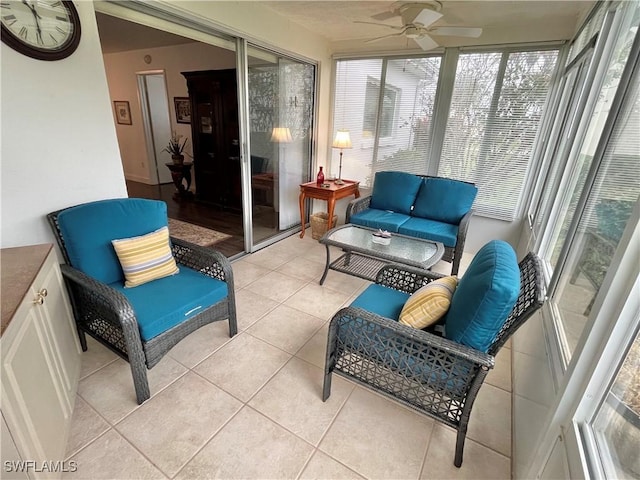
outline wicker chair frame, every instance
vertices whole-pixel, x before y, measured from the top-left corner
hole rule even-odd
[[[72,266],[66,250],[65,241],[58,225],[58,214],[64,210],[59,210],[46,215],[66,264],[61,264],[61,271],[68,291],[80,341],[83,351],[87,351],[86,333],[130,363],[138,405],[150,398],[150,391],[146,371],[157,364],[169,350],[184,338],[202,326],[216,321],[229,320],[229,332],[231,337],[237,333],[237,323],[233,275],[230,263],[220,252],[171,237],[172,251],[178,265],[185,266],[227,283],[228,292],[227,297],[207,309],[146,342],[141,339],[135,313],[131,305],[122,293],[103,283],[98,281]]]
[[[328,334],[323,393],[324,402],[330,397],[332,373],[336,373],[395,400],[457,430],[457,438],[454,461],[456,468],[462,464],[465,439],[472,406],[488,372],[494,367],[495,355],[508,339],[543,303],[545,299],[539,258],[530,252],[520,263],[521,290],[515,306],[487,353],[482,352],[427,332],[409,327],[359,308],[347,307],[338,311],[331,320]],[[389,265],[380,270],[375,283],[410,294],[442,275],[411,268]]]
[[[470,209],[462,218],[458,226],[458,230],[455,247],[449,247],[445,246],[445,250],[442,259],[452,264],[451,275],[457,275],[459,270],[460,262],[464,249],[467,233],[469,226],[470,220],[474,213],[474,209]],[[345,223],[350,223],[351,216],[365,210],[370,207],[371,195],[367,195],[350,201],[347,207],[346,212]],[[424,175],[417,175],[424,178],[443,178],[441,177],[431,177]],[[471,182],[462,182],[466,184]]]

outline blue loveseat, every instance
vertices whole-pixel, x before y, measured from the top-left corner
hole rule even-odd
[[[469,221],[473,213],[472,206],[477,194],[477,187],[471,183],[439,177],[422,176],[398,171],[376,172],[372,194],[351,201],[347,208],[345,223],[349,223],[415,237],[427,239],[443,243],[445,247],[444,260],[452,264],[452,276],[458,273],[460,260],[464,247]]]

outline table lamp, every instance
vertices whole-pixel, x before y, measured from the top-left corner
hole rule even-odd
[[[292,138],[289,127],[273,127],[270,141],[276,143],[292,143]]]
[[[352,143],[350,138],[350,134],[348,130],[338,130],[332,145],[332,148],[339,148],[340,152],[339,173],[338,178],[334,183],[340,185],[344,184],[341,177],[342,161],[343,153],[343,149],[347,149],[352,148]]]

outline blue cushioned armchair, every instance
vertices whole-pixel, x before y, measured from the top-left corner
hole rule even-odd
[[[228,260],[219,252],[171,237],[171,250],[180,272],[130,288],[125,288],[123,269],[110,241],[141,236],[167,226],[167,207],[164,202],[144,199],[124,198],[91,202],[50,213],[47,217],[55,235],[66,264],[60,266],[67,286],[83,351],[87,350],[85,334],[88,334],[129,362],[132,370],[137,402],[141,404],[150,397],[146,370],[155,366],[170,349],[192,332],[209,323],[228,319],[230,337],[237,333],[236,311],[232,270]]]
[[[329,327],[324,380],[323,401],[330,397],[332,373],[337,373],[458,430],[454,466],[461,467],[468,423],[474,401],[487,374],[494,366],[494,357],[507,340],[544,302],[544,294],[539,258],[531,252],[518,264],[512,248],[504,242],[492,241],[479,251],[460,280],[451,300],[451,305],[439,328],[444,327],[444,335],[436,334],[434,329],[419,330],[397,322],[404,304],[413,292],[443,276],[435,273],[398,266],[385,266],[378,273],[376,283],[371,285],[348,307],[341,309],[333,316]]]
[[[417,175],[396,171],[384,171],[376,173],[371,195],[352,200],[347,207],[345,222],[430,240],[443,243],[445,249],[443,260],[452,263],[452,276],[457,274],[466,239],[467,232],[473,211],[472,206],[477,194],[477,189],[474,184],[448,178]]]

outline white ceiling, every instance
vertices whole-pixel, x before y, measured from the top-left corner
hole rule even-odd
[[[595,0],[554,0],[550,1],[528,0],[509,1],[505,0],[476,0],[468,1],[442,0],[442,17],[431,26],[452,26],[481,27],[484,31],[478,39],[455,37],[432,36],[439,44],[446,47],[470,45],[484,45],[561,40],[571,38],[594,4]],[[373,1],[260,1],[259,4],[327,39],[335,52],[399,51],[416,50],[415,42],[404,37],[391,38],[372,43],[364,43],[369,39],[396,32],[381,26],[353,23],[357,21],[378,22],[371,16],[393,10],[405,2]],[[189,42],[190,40],[97,13],[101,43],[105,53],[156,47]],[[401,19],[397,16],[379,23],[401,26]]]

